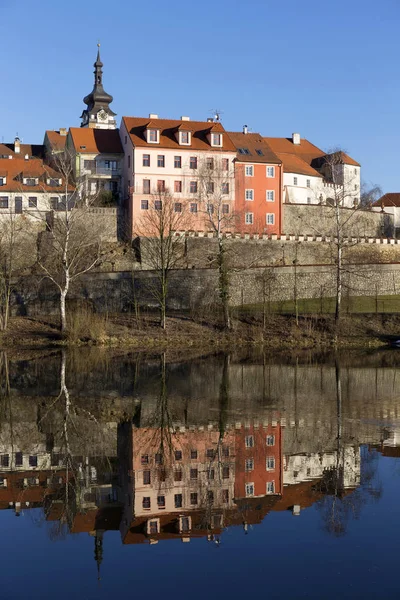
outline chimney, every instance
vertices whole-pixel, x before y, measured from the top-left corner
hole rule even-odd
[[[15,137],[14,144],[14,149],[15,153],[20,153],[20,141],[19,137]]]
[[[158,119],[158,114],[152,113],[150,113],[149,116],[150,119]]]
[[[295,516],[300,516],[301,509],[300,505],[294,505],[292,509],[292,514]]]
[[[181,120],[184,121],[190,121],[190,117],[188,116],[181,116]]]
[[[59,130],[59,134],[62,136],[66,136],[67,134],[67,129],[65,128],[60,128]]]
[[[243,127],[243,134],[247,134],[248,132],[248,127],[249,126],[245,125]]]
[[[214,122],[213,118],[207,118],[207,122],[209,123],[213,123]]]
[[[24,156],[25,160],[29,160],[29,154],[25,154],[25,158]]]
[[[301,143],[301,137],[299,133],[293,133],[292,136],[292,141],[294,145],[300,145]]]

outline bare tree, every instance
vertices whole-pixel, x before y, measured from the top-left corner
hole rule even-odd
[[[169,277],[171,270],[181,265],[184,253],[184,244],[178,232],[186,229],[187,219],[187,210],[185,204],[176,199],[166,190],[156,192],[147,203],[147,210],[142,210],[143,214],[135,226],[135,235],[140,239],[141,253],[149,267],[155,272],[156,284],[151,286],[150,290],[159,307],[160,313],[160,325],[164,330],[166,326],[166,311]]]
[[[64,334],[67,329],[66,300],[73,281],[91,270],[99,264],[102,244],[102,233],[100,225],[96,226],[91,222],[89,212],[96,199],[96,195],[88,197],[83,191],[83,182],[74,180],[74,170],[73,155],[66,149],[64,152],[53,156],[55,166],[62,177],[62,181],[64,197],[61,203],[53,212],[46,216],[47,235],[43,236],[39,251],[38,260],[39,267],[58,289],[59,293],[60,307],[61,330]]]
[[[230,297],[229,286],[229,269],[227,253],[227,243],[226,234],[234,232],[235,230],[237,216],[233,209],[233,202],[230,202],[234,188],[234,172],[227,158],[217,155],[212,157],[198,159],[198,168],[196,173],[198,180],[198,197],[200,204],[200,212],[204,215],[206,227],[216,236],[218,246],[216,260],[218,271],[218,290],[223,312],[224,329],[230,330],[232,326],[229,304]]]

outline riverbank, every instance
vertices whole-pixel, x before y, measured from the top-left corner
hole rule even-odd
[[[135,351],[192,350],[208,352],[223,350],[237,346],[256,346],[279,350],[317,349],[322,350],[337,347],[362,348],[375,348],[387,345],[390,340],[400,335],[400,315],[362,315],[344,315],[337,331],[332,315],[300,317],[298,321],[291,315],[271,315],[264,321],[262,315],[254,315],[233,320],[233,331],[226,332],[215,322],[196,322],[187,317],[180,315],[167,318],[167,330],[160,329],[154,316],[141,317],[138,322],[133,315],[90,316],[81,314],[79,324],[73,323],[69,334],[64,337],[60,334],[59,323],[53,318],[46,317],[40,318],[15,317],[11,319],[8,330],[0,335],[0,347],[4,349],[11,348],[32,348],[76,346],[95,346],[131,349]]]

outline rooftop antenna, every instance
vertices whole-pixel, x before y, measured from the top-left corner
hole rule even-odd
[[[208,112],[212,115],[214,122],[216,122],[217,123],[221,121],[221,117],[223,113],[224,112],[219,109],[213,109]]]

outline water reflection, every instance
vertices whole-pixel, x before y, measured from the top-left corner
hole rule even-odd
[[[1,382],[0,477],[0,508],[13,510],[17,516],[40,507],[40,519],[52,523],[49,533],[53,540],[84,531],[93,536],[94,556],[99,566],[102,560],[104,532],[120,530],[122,544],[155,544],[162,540],[179,539],[186,543],[201,536],[215,546],[223,543],[225,530],[238,526],[246,536],[271,513],[288,510],[297,517],[314,505],[324,531],[335,536],[345,534],[352,519],[361,517],[364,504],[379,500],[382,492],[377,469],[377,455],[400,456],[400,442],[397,425],[399,388],[395,367],[342,366],[340,359],[326,364],[301,364],[298,359],[286,365],[263,358],[245,362],[225,356],[169,364],[164,355],[147,360],[127,356],[115,359],[82,362],[64,352],[43,359],[10,362],[4,353],[0,355]]]

